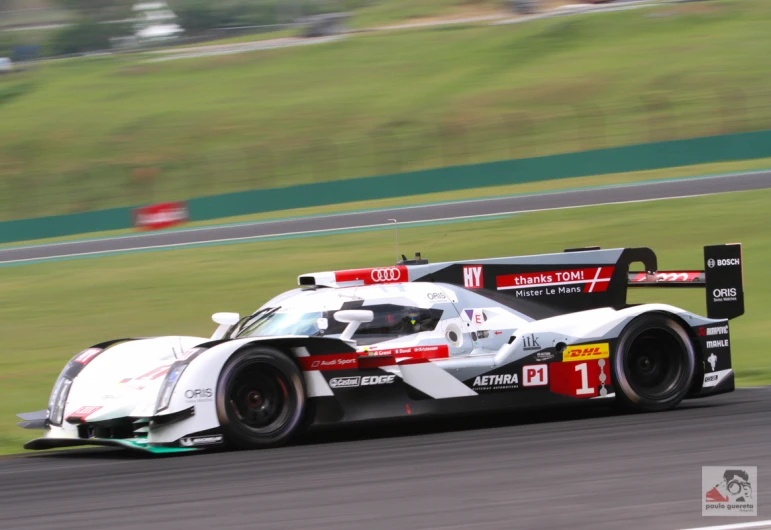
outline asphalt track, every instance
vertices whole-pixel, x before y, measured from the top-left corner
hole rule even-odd
[[[546,210],[693,196],[771,188],[771,170],[720,176],[648,182],[609,187],[593,188],[425,205],[319,216],[182,230],[158,232],[83,241],[0,249],[0,265],[77,257],[100,255],[108,253],[167,248],[173,248],[219,242],[235,242],[264,237],[288,236],[302,234],[320,234],[349,229],[366,229],[388,225],[388,219],[396,219],[401,224],[472,218]]]
[[[329,432],[310,437],[298,445],[271,450],[162,457],[146,457],[119,450],[80,450],[0,459],[0,528],[29,530],[102,528],[163,530],[211,528],[277,530],[512,529],[682,529],[771,519],[771,386],[683,403],[679,409],[664,413],[620,416],[603,407],[572,409]],[[758,517],[701,517],[701,467],[702,465],[758,465]]]

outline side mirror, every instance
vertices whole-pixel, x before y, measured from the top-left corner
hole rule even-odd
[[[328,329],[328,324],[329,326],[328,320],[327,318],[321,317],[322,318],[318,318],[316,324],[319,330],[324,330]]]
[[[374,313],[370,310],[343,310],[335,312],[334,316],[335,320],[342,323],[348,323],[348,325],[340,336],[340,340],[346,341],[350,341],[353,335],[362,323],[371,322],[374,318]]]
[[[219,325],[212,336],[210,340],[217,340],[222,338],[228,330],[229,328],[238,323],[240,319],[240,313],[220,312],[212,315],[212,320]]]

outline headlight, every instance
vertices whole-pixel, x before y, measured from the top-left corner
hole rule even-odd
[[[160,390],[156,407],[156,414],[168,408],[175,387],[182,374],[188,365],[187,363],[179,363],[179,362],[172,365],[167,374]]]
[[[49,421],[54,425],[59,426],[62,424],[63,420],[64,411],[68,395],[73,381],[61,375],[57,381],[52,392],[49,400],[48,411]]]

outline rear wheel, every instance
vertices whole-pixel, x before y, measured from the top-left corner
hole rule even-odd
[[[651,314],[641,316],[630,323],[619,338],[613,363],[617,401],[626,409],[647,412],[668,410],[678,405],[689,391],[696,369],[696,357],[692,343],[683,327],[673,319],[665,315]]]
[[[266,347],[255,347],[236,354],[225,366],[220,375],[217,392],[217,413],[226,441],[233,446],[246,449],[261,448],[281,445],[289,441],[300,429],[306,406],[305,391],[302,373],[293,359],[277,349]]]

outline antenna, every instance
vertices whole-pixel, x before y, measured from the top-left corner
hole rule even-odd
[[[398,263],[399,261],[398,239],[398,223],[396,219],[388,219],[389,222],[394,222],[395,232],[396,256],[396,261],[394,262]]]

